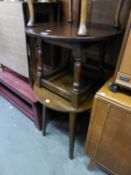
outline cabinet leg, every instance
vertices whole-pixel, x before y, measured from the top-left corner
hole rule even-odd
[[[91,159],[87,167],[89,169],[87,170],[92,170],[96,168],[96,165],[94,161],[92,160]]]
[[[46,132],[47,121],[48,115],[47,109],[45,105],[43,105],[42,118],[42,135],[45,136]]]
[[[76,124],[76,120],[77,114],[76,113],[72,113],[72,111],[69,115],[69,136],[70,134],[69,139],[69,158],[72,159],[73,159],[74,146],[75,138],[75,134]]]

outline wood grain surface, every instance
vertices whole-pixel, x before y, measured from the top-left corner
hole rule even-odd
[[[117,175],[130,175],[131,173],[131,168],[130,164],[131,158],[131,143],[130,139],[131,135],[130,133],[131,127],[130,123],[131,121],[131,101],[130,94],[126,92],[127,93],[124,92],[114,93],[109,90],[108,86],[111,81],[110,79],[96,94],[94,100],[91,116],[90,125],[89,123],[88,136],[86,142],[86,153],[91,157],[91,161],[95,164],[90,163],[89,168],[94,168],[92,167],[95,166],[99,166],[104,169],[110,174]]]

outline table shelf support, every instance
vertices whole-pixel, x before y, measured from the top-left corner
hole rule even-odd
[[[75,58],[74,61],[74,76],[73,85],[72,98],[72,102],[73,106],[77,108],[79,104],[78,105],[79,97],[80,85],[80,81],[81,67],[82,66],[81,63],[81,59],[79,58]]]
[[[38,60],[37,67],[37,72],[36,83],[39,88],[41,85],[42,69],[42,42],[43,41],[39,40],[37,42],[38,47],[37,45],[37,49]]]

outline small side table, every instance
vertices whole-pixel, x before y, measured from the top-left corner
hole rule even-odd
[[[26,28],[26,34],[30,36],[30,42],[36,43],[36,47],[31,50],[37,50],[37,56],[38,60],[37,67],[37,78],[36,82],[38,87],[45,87],[55,93],[70,101],[71,101],[73,107],[78,108],[83,99],[85,99],[90,93],[92,89],[98,82],[99,77],[99,73],[92,74],[91,78],[91,70],[86,70],[87,74],[82,75],[82,71],[85,58],[86,60],[86,51],[89,47],[93,45],[98,44],[98,48],[100,49],[99,56],[100,61],[101,59],[101,65],[104,65],[105,49],[106,42],[112,38],[117,36],[121,34],[123,30],[117,30],[110,27],[99,25],[89,25],[88,30],[87,36],[81,37],[77,35],[77,26],[75,23],[71,24],[63,23],[58,23],[49,23],[39,24],[31,28]],[[72,68],[72,74],[67,70],[69,65],[63,69],[58,69],[51,74],[48,79],[43,73],[43,67],[44,55],[42,46],[42,42],[70,49],[72,54],[71,57],[73,63]],[[31,45],[34,46],[34,44]]]

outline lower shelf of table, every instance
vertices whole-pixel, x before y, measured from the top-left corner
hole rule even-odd
[[[41,81],[41,86],[46,88],[60,96],[70,101],[72,101],[73,91],[73,81],[74,77],[72,72],[70,72],[64,71],[56,75],[51,77],[52,78],[46,79],[42,78]],[[95,76],[97,75],[92,73],[91,73],[87,75],[89,76],[82,75],[81,77],[79,91],[79,96],[80,102],[88,96],[92,90],[97,85],[100,78]]]
[[[47,107],[54,110],[62,112],[83,112],[90,109],[92,106],[93,98],[93,94],[90,94],[90,95],[87,99],[82,102],[78,108],[74,108],[72,105],[72,103],[58,95],[45,88],[40,88],[35,85],[33,89],[36,95],[39,99],[41,103],[45,105]]]

